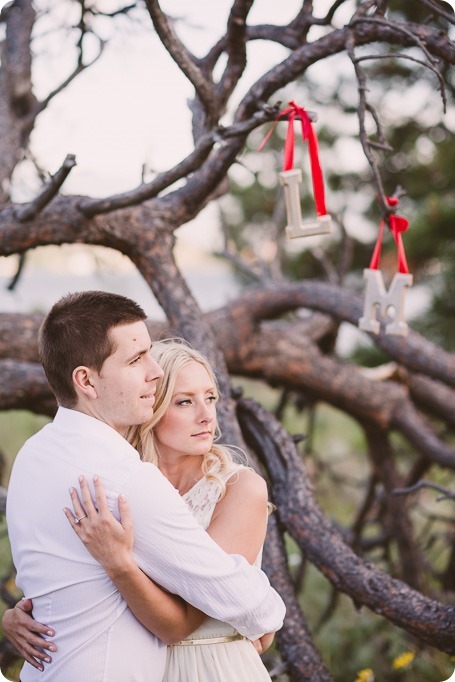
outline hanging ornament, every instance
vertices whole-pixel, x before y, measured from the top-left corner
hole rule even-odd
[[[283,171],[279,173],[280,177],[280,182],[284,187],[287,218],[286,237],[292,238],[330,233],[332,229],[332,219],[326,210],[323,178],[319,158],[317,138],[309,116],[305,109],[291,101],[288,108],[282,111],[277,117],[274,125],[260,146],[259,151],[263,148],[273,131],[275,125],[280,118],[287,116],[288,126],[284,150],[284,156]],[[299,186],[303,180],[301,170],[293,168],[295,136],[294,125],[294,120],[301,120],[302,139],[308,141],[314,196],[317,216],[316,220],[303,222],[301,210]]]
[[[397,247],[398,257],[398,271],[394,276],[388,291],[385,287],[382,274],[378,269],[380,260],[384,228],[384,221],[381,221],[378,236],[369,267],[363,270],[363,274],[366,284],[364,302],[363,316],[359,319],[358,326],[361,330],[377,334],[380,330],[380,323],[377,318],[379,312],[381,318],[385,318],[390,308],[394,310],[393,320],[385,324],[385,333],[389,335],[406,336],[408,332],[408,326],[404,321],[404,304],[406,288],[412,286],[413,278],[408,269],[401,233],[407,230],[409,224],[407,219],[392,213],[389,217],[389,226]],[[386,197],[390,206],[397,206],[399,202],[398,198],[392,197]]]

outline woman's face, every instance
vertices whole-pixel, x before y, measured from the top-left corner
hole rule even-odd
[[[156,445],[160,458],[167,459],[176,455],[197,455],[201,456],[209,452],[213,442],[216,423],[216,403],[218,396],[217,391],[205,367],[196,361],[192,361],[182,369],[177,374],[173,395],[168,409],[164,416],[154,429]]]

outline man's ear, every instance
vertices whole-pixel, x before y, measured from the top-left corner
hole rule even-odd
[[[93,379],[93,370],[90,369],[84,366],[79,366],[73,370],[72,377],[76,392],[80,393],[89,398],[94,399],[98,397],[98,396]]]

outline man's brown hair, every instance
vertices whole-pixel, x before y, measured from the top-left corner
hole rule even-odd
[[[80,365],[86,366],[100,373],[104,361],[115,351],[110,333],[111,328],[144,320],[146,316],[142,308],[134,301],[124,296],[102,291],[86,291],[66,295],[54,304],[41,326],[39,334],[39,354],[46,376],[59,404],[71,408],[76,404],[77,398],[72,379],[73,370]]]

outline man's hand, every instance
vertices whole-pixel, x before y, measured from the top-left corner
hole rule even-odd
[[[17,603],[13,609],[6,610],[3,616],[2,622],[4,633],[7,638],[13,645],[24,659],[34,667],[43,672],[44,667],[41,661],[49,663],[53,661],[46,651],[55,652],[57,649],[53,642],[45,639],[45,636],[50,637],[56,636],[53,629],[34,620],[32,616],[32,609],[33,607],[31,599],[23,599]]]

